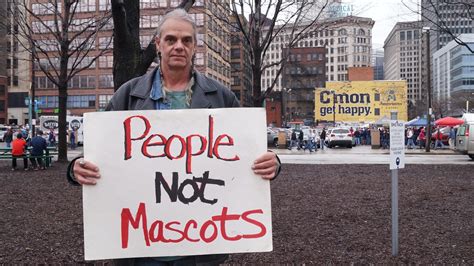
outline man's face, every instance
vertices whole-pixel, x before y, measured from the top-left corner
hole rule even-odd
[[[161,37],[157,37],[156,40],[157,49],[161,54],[161,58],[162,64],[166,65],[170,69],[181,70],[179,69],[191,68],[192,58],[195,52],[196,43],[194,39],[194,31],[192,25],[188,22],[177,19],[169,19],[162,25],[161,32]]]

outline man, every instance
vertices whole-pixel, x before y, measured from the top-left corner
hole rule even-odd
[[[111,100],[106,110],[150,110],[206,108],[239,107],[238,101],[231,91],[216,81],[200,74],[193,69],[193,60],[196,48],[196,27],[191,17],[183,9],[175,9],[163,17],[159,24],[155,41],[161,65],[153,71],[142,76],[131,80],[120,87]],[[161,265],[193,265],[197,264],[210,265],[216,265],[225,261],[228,255],[222,254],[213,255],[177,257],[128,259],[124,264],[150,265],[154,264]],[[98,167],[91,162],[76,159],[69,165],[68,180],[73,183],[85,185],[96,185],[100,176]],[[256,175],[260,175],[263,179],[270,180],[276,177],[280,170],[278,158],[273,152],[266,152],[255,160],[251,167]]]
[[[301,129],[298,136],[298,146],[297,150],[299,150],[303,148],[304,142],[304,133]]]
[[[441,129],[442,128],[438,127],[436,132],[435,135],[435,143],[434,147],[435,151],[438,147],[438,146],[442,146],[439,148],[444,149],[444,145],[445,146],[442,141],[442,136]]]
[[[321,150],[325,150],[324,149],[326,134],[326,130],[324,127],[320,135],[320,146]]]
[[[455,143],[456,133],[453,127],[450,127],[449,136],[449,143],[450,149],[454,149],[455,147]]]
[[[50,129],[50,131],[48,137],[49,145],[54,147],[56,144],[56,138],[54,133],[54,129]]]
[[[33,149],[29,152],[32,157],[30,157],[30,161],[34,170],[38,170],[40,169],[45,170],[45,167],[42,160],[41,155],[42,157],[47,148],[47,144],[46,140],[42,137],[43,133],[43,131],[39,130],[37,130],[37,136],[33,137],[30,143],[31,148]]]
[[[291,134],[289,147],[287,148],[290,150],[292,150],[292,148],[295,144],[296,142],[297,144],[297,139],[296,130],[293,130]]]
[[[16,138],[12,143],[12,171],[15,171],[17,166],[17,158],[23,158],[23,162],[24,170],[28,170],[28,163],[27,158],[25,153],[25,149],[27,145],[26,141],[23,139],[23,135],[22,133],[18,133]]]
[[[408,128],[407,135],[407,149],[413,149],[417,146],[414,143],[414,133],[412,128]]]
[[[5,134],[4,136],[4,140],[6,143],[6,147],[9,148],[11,147],[11,143],[13,140],[13,131],[10,127]]]

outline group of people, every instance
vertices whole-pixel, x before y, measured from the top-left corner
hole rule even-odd
[[[424,127],[417,128],[413,127],[408,127],[405,132],[405,137],[406,141],[405,141],[407,149],[414,149],[418,146],[421,149],[425,148],[426,138],[426,132]],[[433,130],[434,133],[432,138],[434,138],[434,150],[439,148],[443,149],[446,145],[444,144],[445,140],[444,134],[442,132],[441,127],[438,127]],[[450,126],[447,138],[448,138],[448,142],[451,149],[455,148],[454,147],[456,135],[456,129]]]
[[[357,128],[355,131],[352,127],[348,130],[350,131],[352,136],[354,137],[355,145],[371,145],[371,132],[370,128]]]
[[[23,159],[23,167],[24,171],[29,170],[28,163],[28,157],[29,157],[33,170],[46,170],[45,163],[42,158],[47,148],[47,143],[46,139],[42,137],[43,132],[41,130],[37,130],[37,135],[27,142],[23,133],[19,132],[16,134],[15,139],[11,142],[12,164],[12,171],[17,170],[17,159]],[[32,147],[29,150],[28,147]]]
[[[318,147],[318,145],[316,137],[318,133],[317,133],[316,129],[310,129],[309,131],[309,135],[305,138],[303,129],[302,131],[301,129],[297,134],[297,130],[293,130],[291,134],[290,140],[287,148],[292,151],[292,148],[296,146],[298,150],[309,150],[310,152],[317,151]],[[324,127],[319,135],[320,139],[319,147],[324,150],[324,144],[326,137],[326,130]]]

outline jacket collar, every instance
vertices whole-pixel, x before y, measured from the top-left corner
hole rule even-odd
[[[161,82],[161,78],[159,74],[159,69],[158,67],[147,73],[139,79],[130,93],[131,96],[140,98],[144,100],[142,107],[144,109],[154,109],[154,102],[163,98]],[[212,93],[218,90],[214,84],[208,81],[204,75],[196,71],[192,71],[195,79],[195,83],[192,89],[193,93],[191,101],[191,108],[211,108],[212,106],[206,96],[206,94]]]

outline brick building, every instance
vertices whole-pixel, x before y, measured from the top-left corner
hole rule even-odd
[[[304,48],[293,48],[284,52],[289,54],[289,59],[283,70],[283,96],[282,98],[284,122],[301,121],[309,123],[314,123],[314,92],[315,88],[320,88],[325,86],[326,76],[325,66],[326,62],[326,49],[323,47],[306,47]]]

